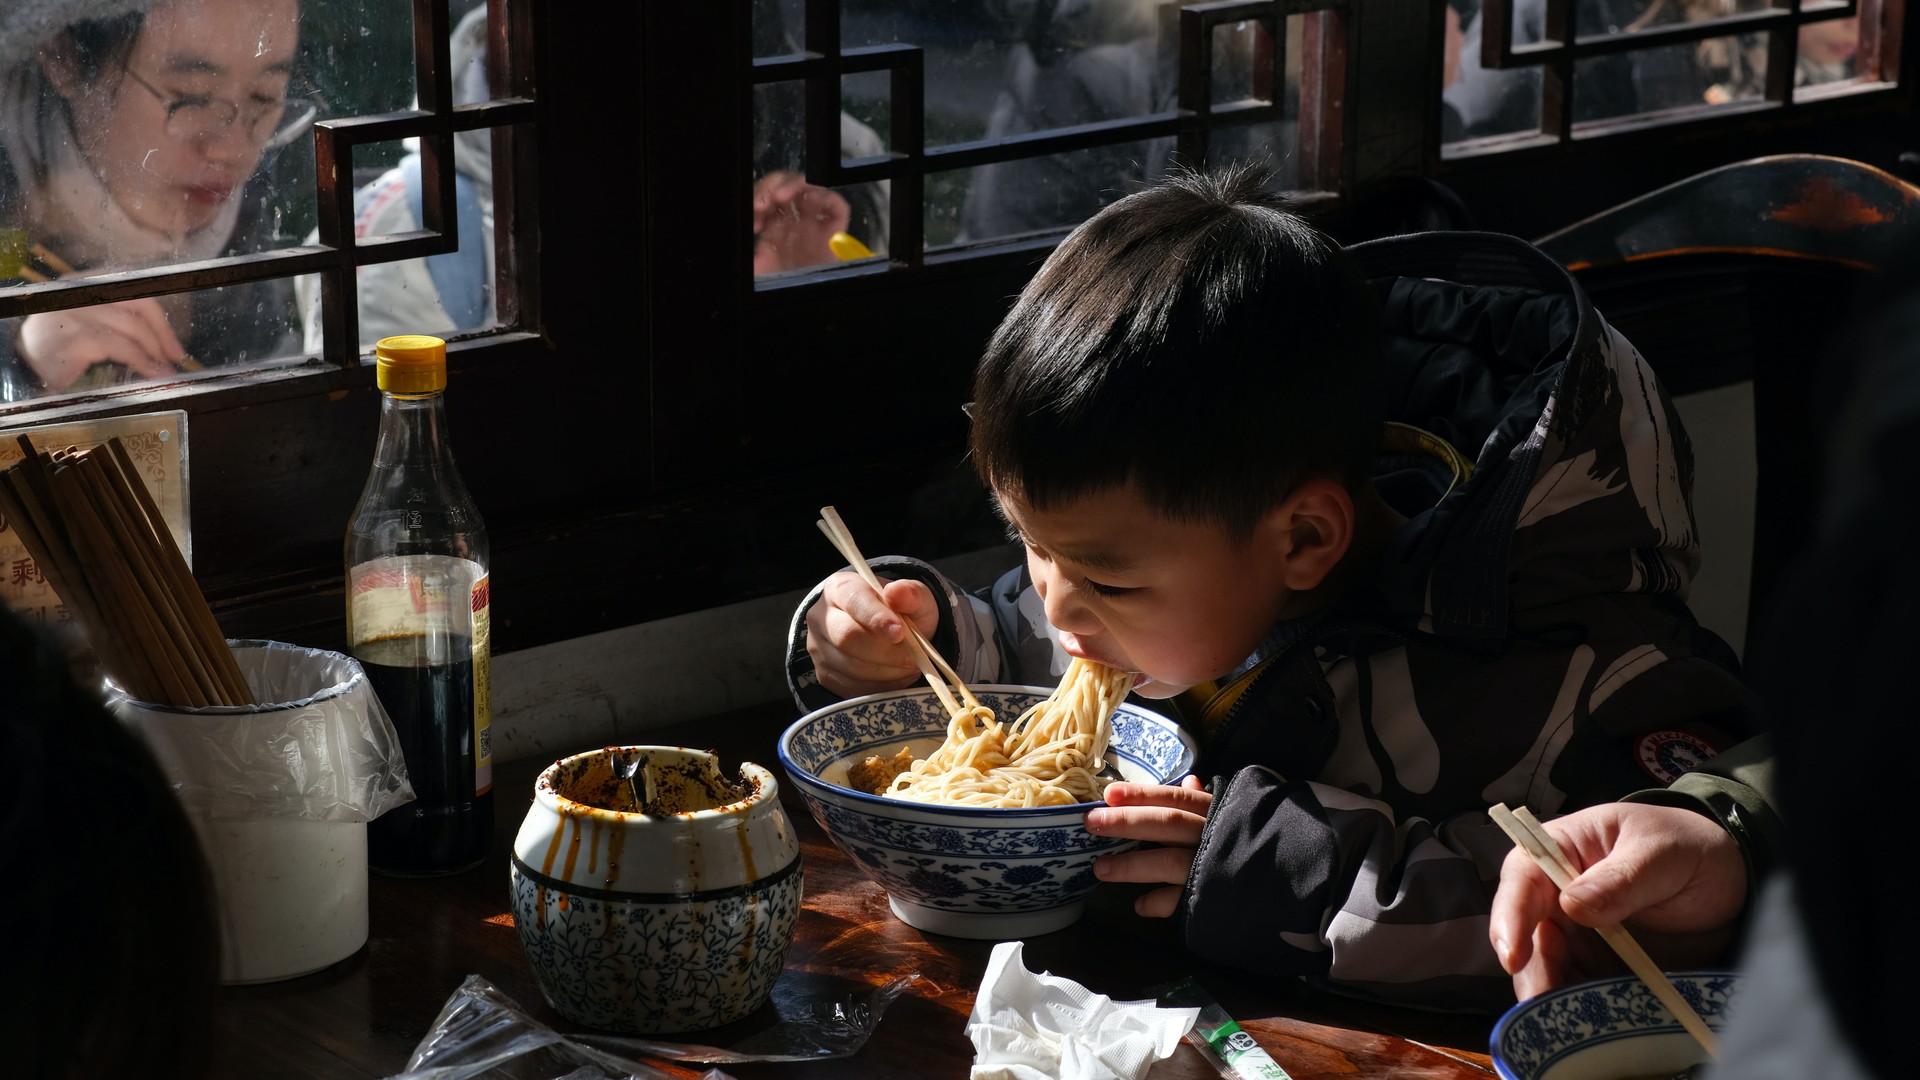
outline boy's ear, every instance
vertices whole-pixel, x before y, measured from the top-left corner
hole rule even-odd
[[[1269,529],[1285,561],[1285,584],[1293,591],[1311,590],[1322,582],[1346,554],[1354,541],[1356,513],[1351,493],[1338,481],[1324,477],[1305,480],[1270,514],[1263,528]]]

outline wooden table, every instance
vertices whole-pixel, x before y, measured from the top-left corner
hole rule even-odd
[[[221,989],[215,1078],[378,1078],[398,1073],[450,994],[469,973],[483,976],[539,1020],[564,1033],[579,1030],[544,1004],[525,960],[509,913],[507,855],[544,760],[509,763],[496,768],[497,830],[488,862],[476,871],[435,879],[372,878],[370,889],[370,939],[365,949],[319,973],[279,983]],[[1168,923],[1134,917],[1125,894],[1097,892],[1086,917],[1066,930],[1029,939],[1024,949],[1028,968],[1068,977],[1119,1001],[1151,996],[1151,988],[1194,975],[1296,1080],[1361,1076],[1479,1079],[1493,1074],[1485,1051],[1491,1019],[1381,1007],[1308,990],[1293,980],[1277,980],[1195,962],[1167,937]],[[782,796],[804,844],[805,906],[776,996],[853,990],[917,971],[921,977],[891,1006],[860,1053],[844,1059],[800,1063],[724,1065],[738,1079],[966,1077],[974,1051],[963,1029],[993,943],[922,934],[891,915],[884,892],[828,841],[789,784]],[[647,741],[715,749],[729,769],[744,757],[782,774],[773,745],[791,710],[762,708],[649,732]],[[1217,1075],[1194,1047],[1183,1044],[1174,1057],[1155,1066],[1153,1080],[1204,1080]],[[721,1044],[714,1032],[661,1038]],[[675,1066],[687,1078],[707,1067]]]

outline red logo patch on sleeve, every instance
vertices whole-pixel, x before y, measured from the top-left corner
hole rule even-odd
[[[1717,755],[1718,750],[1698,735],[1683,731],[1667,730],[1647,733],[1640,736],[1634,745],[1637,764],[1651,778],[1662,785],[1669,785],[1680,776]]]

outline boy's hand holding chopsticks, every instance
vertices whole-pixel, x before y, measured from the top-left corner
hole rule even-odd
[[[921,582],[909,580],[883,581],[879,593],[855,572],[840,572],[829,578],[818,602],[807,611],[807,649],[822,686],[843,698],[914,685],[924,677],[911,648],[909,625],[929,639],[938,627],[938,605],[931,591]]]

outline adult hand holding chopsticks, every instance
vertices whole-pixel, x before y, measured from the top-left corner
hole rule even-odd
[[[1633,803],[1597,804],[1543,824],[1579,872],[1565,890],[1557,889],[1526,851],[1516,847],[1505,859],[1489,922],[1489,936],[1504,967],[1513,977],[1516,996],[1522,1000],[1559,985],[1625,971],[1625,966],[1590,928],[1627,922],[1635,939],[1665,968],[1675,969],[1723,963],[1745,903],[1748,886],[1744,861],[1734,840],[1712,819],[1683,808]]]
[[[922,679],[907,629],[908,622],[930,639],[938,627],[938,605],[930,589],[919,581],[882,579],[884,598],[853,572],[841,571],[826,579],[819,601],[806,611],[807,649],[822,686],[844,698],[915,685]]]
[[[64,392],[95,363],[109,361],[126,368],[137,378],[157,378],[175,374],[188,354],[156,298],[140,298],[119,302],[31,315],[22,320],[16,352],[32,369],[48,393]]]

